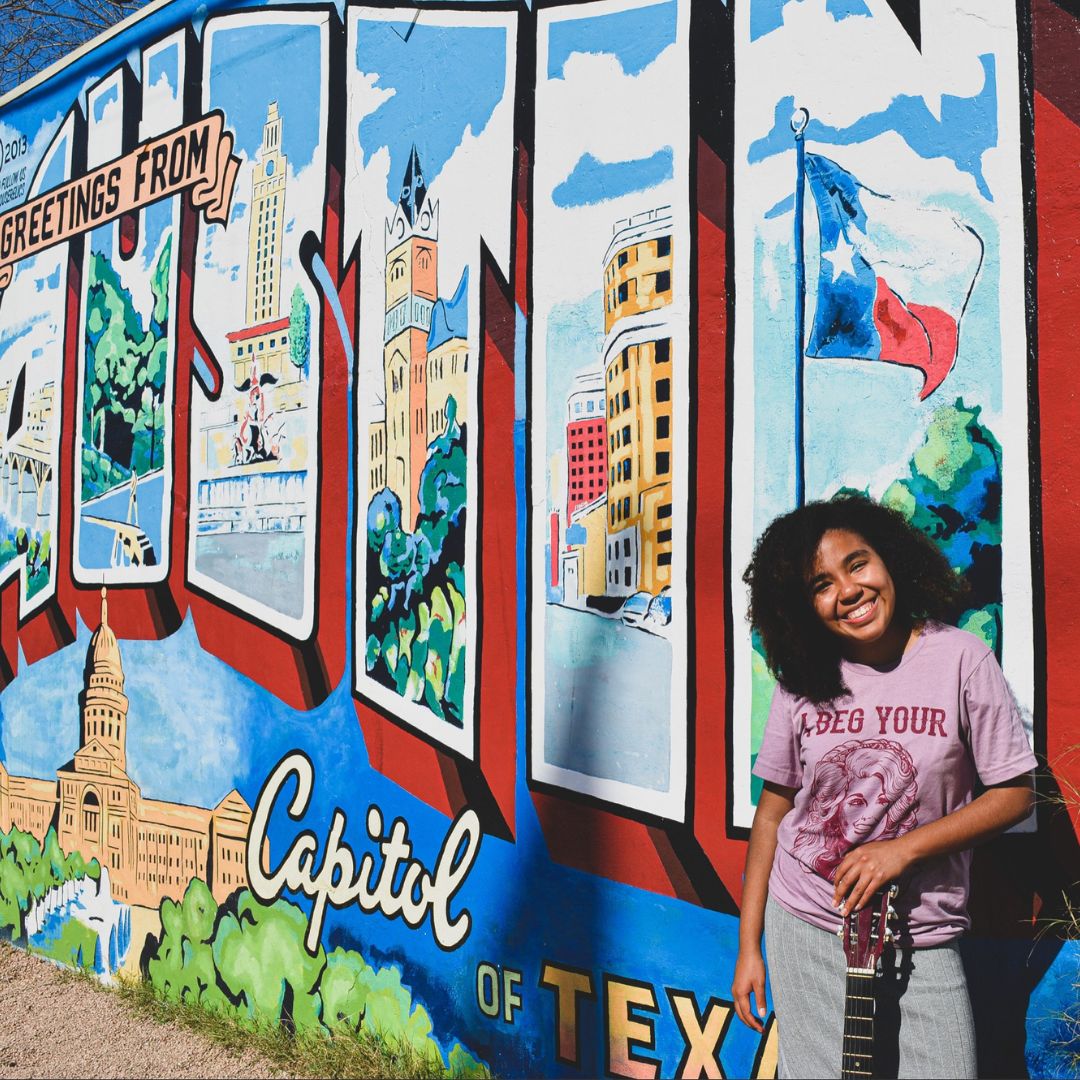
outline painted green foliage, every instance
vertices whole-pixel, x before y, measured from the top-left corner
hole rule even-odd
[[[959,625],[983,638],[1000,656],[1002,607],[1001,572],[1002,563],[1001,478],[1001,448],[993,434],[980,421],[980,406],[967,407],[960,398],[954,404],[941,407],[932,415],[925,440],[910,460],[908,476],[897,480],[886,491],[881,501],[903,513],[912,523],[930,535],[941,548],[953,567],[967,579],[972,595],[972,607],[963,617]]]
[[[289,357],[292,364],[306,374],[308,369],[310,357],[310,308],[300,285],[296,285],[291,296],[289,331]]]
[[[146,326],[116,268],[100,252],[91,256],[85,325],[86,375],[82,416],[82,501],[86,501],[128,480],[133,472],[142,475],[163,467],[165,440],[165,391],[168,361],[168,295],[172,242],[170,234],[163,244],[152,273],[151,287],[154,303]]]
[[[20,525],[0,542],[0,566],[4,566],[20,555],[26,555],[27,584],[26,595],[29,600],[48,584],[52,559],[51,531],[46,530],[42,533],[30,531]]]
[[[464,574],[466,506],[466,431],[456,420],[456,404],[452,396],[447,398],[447,430],[431,443],[419,485],[419,512],[414,532],[404,528],[400,501],[387,487],[373,495],[367,514],[369,607],[366,648],[366,671],[404,698],[424,704],[435,716],[461,727],[465,687],[466,593]]]
[[[88,865],[78,851],[66,856],[58,843],[56,830],[50,826],[43,844],[30,834],[14,828],[8,833],[0,833],[0,934],[17,940],[24,936],[25,916],[34,902],[43,898],[47,891],[68,881],[90,877],[96,880],[100,875],[100,866],[95,858]],[[94,958],[91,951],[88,962]]]
[[[180,903],[165,899],[160,907],[162,934],[147,964],[149,982],[169,999],[197,1004],[248,1025],[269,1021],[301,1030],[371,1032],[449,1067],[453,1076],[483,1075],[481,1067],[469,1053],[455,1043],[446,1062],[432,1034],[431,1019],[422,1005],[415,1005],[396,967],[372,968],[358,953],[337,947],[328,955],[321,946],[313,957],[306,949],[307,915],[297,906],[280,898],[267,906],[244,889],[219,908],[203,880],[193,879]]]

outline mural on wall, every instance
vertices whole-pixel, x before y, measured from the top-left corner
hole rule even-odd
[[[473,755],[477,628],[476,595],[479,418],[481,237],[502,273],[508,274],[516,20],[506,13],[429,14],[415,26],[411,10],[360,8],[348,12],[348,81],[346,225],[347,250],[357,244],[361,276],[357,345],[359,409],[357,475],[367,479],[357,490],[355,677],[358,694],[412,727],[467,756]],[[437,122],[421,122],[438,105]]]
[[[324,14],[264,11],[257,15],[226,16],[210,20],[204,30],[203,108],[221,110],[241,160],[232,212],[227,223],[206,225],[199,235],[193,318],[216,361],[223,380],[219,393],[207,396],[204,387],[193,390],[188,576],[193,585],[296,637],[305,638],[312,630],[315,562],[315,509],[318,486],[318,434],[320,310],[299,258],[300,238],[309,231],[321,236],[326,182],[326,158],[328,17]],[[274,62],[282,51],[296,58],[289,66]]]
[[[118,219],[90,231],[85,242],[78,430],[76,456],[79,480],[79,511],[75,519],[76,579],[84,582],[161,580],[168,572],[171,496],[173,387],[176,356],[169,312],[175,307],[176,263],[172,256],[179,222],[179,197],[156,202],[136,215],[133,252]],[[137,129],[141,143],[182,125],[183,40],[175,38],[143,53],[142,119]],[[120,70],[88,93],[88,166],[94,167],[119,157],[125,151],[126,119],[134,110],[133,89]]]
[[[761,76],[740,84],[736,112],[735,221],[737,280],[732,459],[732,599],[736,629],[732,722],[733,824],[749,827],[760,783],[749,776],[774,688],[759,645],[741,628],[746,595],[740,579],[755,538],[772,518],[804,499],[827,498],[842,489],[860,489],[894,507],[934,537],[972,586],[971,606],[960,623],[996,649],[1029,722],[1033,698],[1031,547],[1028,500],[1027,383],[1019,79],[1015,11],[997,11],[993,20],[963,8],[923,10],[922,37],[956,42],[948,57],[917,48],[898,19],[860,3],[822,5],[756,0],[736,11],[736,60]],[[804,319],[801,379],[797,351],[800,309]],[[802,440],[797,439],[796,412],[801,412]]]
[[[771,1010],[760,1035],[736,1021],[730,997],[754,750],[773,685],[743,624],[740,574],[759,529],[798,499],[869,490],[926,528],[973,586],[964,625],[995,647],[1042,743],[1077,741],[1069,708],[1040,710],[1041,618],[1028,483],[1028,357],[1024,271],[1025,13],[985,4],[923,5],[914,25],[885,0],[627,0],[409,7],[172,0],[0,107],[0,771],[0,937],[103,978],[138,974],[162,993],[242,1022],[388,1034],[454,1075],[775,1076],[778,1026]],[[1016,841],[1032,866],[965,944],[983,1057],[1001,1072],[1062,1075],[1078,948],[1034,935],[1080,851],[1043,828]],[[1072,123],[1044,110],[1039,205],[1058,244],[1038,301],[1073,333],[1069,261],[1075,189],[1042,180],[1055,168],[1075,178],[1080,106]],[[1063,475],[1044,503],[1048,543],[1075,535]],[[1071,402],[1071,359],[1045,353],[1056,380],[1040,403]],[[802,449],[795,443],[798,296],[804,295]]]
[[[687,495],[689,298],[687,6],[671,0],[658,4],[595,4],[545,9],[538,15],[532,349],[532,454],[531,775],[535,780],[669,818],[683,817],[686,786]]]
[[[54,541],[59,521],[58,474],[64,336],[67,316],[65,300],[69,245],[65,243],[19,262],[0,302],[0,582],[16,575],[19,581],[19,612],[25,615],[52,597],[56,583]],[[32,198],[68,179],[71,168],[73,120],[56,118],[23,129],[0,123],[0,144],[4,165],[0,175],[0,210],[6,210],[25,194]]]

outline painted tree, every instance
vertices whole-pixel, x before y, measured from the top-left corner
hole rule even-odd
[[[166,898],[160,906],[162,936],[151,944],[147,972],[151,984],[170,1000],[186,1002],[232,1018],[249,1027],[282,1023],[297,1032],[331,1032],[337,1029],[377,1035],[390,1044],[409,1048],[428,1062],[445,1067],[451,1077],[478,1077],[488,1074],[469,1052],[456,1042],[444,1060],[429,1014],[403,983],[400,970],[392,966],[373,968],[358,952],[337,947],[328,956],[321,944],[313,956],[306,951],[307,912],[283,898],[265,905],[244,888],[219,907],[203,880],[193,879],[179,904]]]
[[[467,460],[465,427],[456,422],[456,402],[452,396],[447,398],[447,429],[429,445],[428,459],[419,479],[419,512],[414,532],[404,530],[400,502],[388,488],[374,494],[368,508],[368,572],[369,614],[365,664],[370,675],[403,697],[423,704],[435,715],[461,727],[465,684],[466,592],[464,582]]]
[[[168,353],[168,288],[173,238],[169,235],[159,252],[151,277],[152,308],[144,320],[115,267],[98,252],[91,260],[85,326],[87,372],[83,404],[83,430],[82,494],[83,502],[127,480],[133,472],[143,475],[163,465],[165,439],[164,406]]]
[[[289,360],[306,375],[310,358],[310,307],[299,284],[292,291],[289,327]]]

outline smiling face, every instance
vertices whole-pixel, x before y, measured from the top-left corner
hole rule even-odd
[[[873,840],[885,823],[889,800],[885,792],[883,779],[877,774],[853,779],[838,810],[837,821],[845,841],[852,846]]]
[[[815,556],[808,584],[813,610],[827,630],[841,639],[841,651],[848,659],[871,664],[887,663],[898,658],[906,647],[910,632],[905,620],[896,618],[896,592],[892,577],[881,558],[860,535],[846,530],[829,530],[823,534]]]

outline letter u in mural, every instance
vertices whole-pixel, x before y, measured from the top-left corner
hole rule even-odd
[[[58,484],[64,340],[67,320],[66,305],[70,242],[63,242],[15,263],[10,282],[0,295],[0,581],[19,576],[19,610],[22,615],[36,609],[54,594],[56,586],[56,541],[59,521]],[[0,153],[5,163],[0,175],[0,211],[6,211],[62,184],[73,172],[75,113],[31,123],[16,115],[0,126]],[[0,256],[14,240],[14,222],[10,240],[6,230],[0,242]]]
[[[738,84],[735,139],[736,332],[733,405],[731,566],[734,626],[741,627],[746,595],[740,579],[755,538],[772,518],[805,500],[827,498],[844,489],[864,492],[898,510],[933,537],[971,585],[971,606],[960,622],[996,650],[1029,723],[1034,694],[1023,198],[1021,188],[1021,97],[1015,10],[1004,5],[991,21],[955,7],[922,5],[921,41],[951,42],[946,54],[919,48],[890,10],[872,13],[863,3],[816,6],[754,0],[736,10],[736,65],[756,76]],[[749,777],[774,688],[759,644],[744,631],[734,635],[732,823],[750,826],[759,783]]]
[[[320,305],[300,262],[300,241],[307,231],[322,236],[326,191],[328,13],[263,10],[257,13],[208,19],[204,30],[202,105],[204,113],[221,109],[241,162],[229,222],[201,226],[192,316],[212,364],[193,393],[188,578],[193,586],[298,638],[309,636],[313,625],[316,546],[315,511],[319,477]]]
[[[84,248],[76,454],[75,579],[81,583],[160,581],[167,575],[170,557],[175,349],[176,254],[180,198],[161,199],[89,231]],[[93,171],[183,123],[183,37],[174,36],[143,52],[141,85],[125,64],[90,89],[87,95],[87,167]],[[146,190],[186,171],[186,163],[162,147],[141,159],[135,183]],[[143,193],[123,190],[108,171],[102,184],[88,188],[92,214],[99,218]]]
[[[672,0],[658,4],[593,4],[545,9],[538,13],[531,391],[531,778],[536,781],[670,819],[683,819],[686,793],[687,467],[689,396],[688,55],[688,7]]]
[[[470,758],[474,753],[479,489],[481,314],[482,240],[503,277],[509,276],[516,17],[504,12],[426,11],[418,22],[412,9],[356,8],[348,12],[346,250],[353,246],[360,265],[357,380],[358,401],[355,674],[357,694],[414,729]]]

